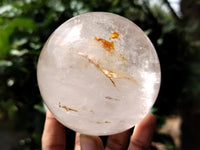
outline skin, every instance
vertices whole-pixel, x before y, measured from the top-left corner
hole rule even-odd
[[[75,150],[149,150],[154,132],[156,125],[156,119],[154,115],[150,113],[148,113],[144,119],[139,123],[136,126],[131,136],[131,130],[129,130],[118,134],[112,135],[108,137],[106,146],[105,149],[101,140],[98,136],[91,136],[85,135],[78,133],[76,133],[75,146]],[[66,148],[66,142],[65,127],[59,123],[51,113],[47,109],[45,124],[43,132],[42,141],[42,149],[45,150],[65,150]]]

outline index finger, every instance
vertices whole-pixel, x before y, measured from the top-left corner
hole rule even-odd
[[[137,124],[134,130],[130,143],[128,150],[149,150],[152,139],[156,125],[156,119],[154,115],[150,113],[138,124]]]
[[[66,146],[66,140],[65,131],[65,127],[56,120],[54,116],[53,116],[49,110],[47,110],[46,114],[46,118],[43,132],[42,139],[42,150],[65,150]]]

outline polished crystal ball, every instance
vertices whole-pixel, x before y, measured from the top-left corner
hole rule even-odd
[[[139,27],[129,20],[116,14],[101,12],[91,12],[74,17],[61,25],[55,31],[49,38],[44,47],[39,58],[37,72],[38,82],[40,91],[46,105],[56,118],[60,122],[67,127],[78,132],[90,135],[108,135],[118,133],[126,130],[132,127],[136,124],[149,112],[157,97],[160,85],[160,67],[158,57],[152,44],[146,35]]]

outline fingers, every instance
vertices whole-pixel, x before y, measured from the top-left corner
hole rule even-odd
[[[63,150],[66,148],[66,144],[65,127],[59,123],[49,111],[47,111],[45,124],[42,139],[42,149],[45,150]],[[128,150],[148,150],[150,146],[152,138],[156,124],[156,119],[154,115],[150,113],[137,125],[136,126],[129,145]],[[102,150],[104,149],[103,144],[100,138],[96,136],[80,135],[78,132],[76,136],[75,150]],[[125,132],[109,136],[107,141],[106,150],[121,150],[126,149],[129,141],[130,135],[130,131]]]
[[[131,134],[130,130],[128,130],[126,131],[118,134],[112,135],[111,135],[108,137],[106,146],[105,150],[126,150],[128,146],[130,140],[130,136]]]
[[[81,150],[104,150],[103,144],[100,138],[96,136],[90,136],[81,134],[80,136],[80,140]]]
[[[80,143],[80,133],[76,133],[75,142],[75,146],[74,150],[81,150]]]
[[[152,139],[156,125],[156,119],[154,115],[150,113],[140,122],[140,123],[136,125],[134,132],[132,136],[128,150],[149,150],[149,148],[151,144]]]
[[[45,124],[43,133],[42,138],[42,150],[65,150],[66,144],[65,127],[58,122],[50,112],[50,111],[47,110]]]

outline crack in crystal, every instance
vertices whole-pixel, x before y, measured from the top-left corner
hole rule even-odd
[[[114,86],[115,87],[116,87],[116,83],[111,79],[114,78],[121,77],[121,76],[111,71],[105,69],[101,67],[100,66],[96,61],[95,59],[87,55],[82,53],[78,53],[79,55],[85,58],[91,63],[95,65],[106,77],[108,77]]]
[[[122,78],[134,81],[137,85],[138,85],[137,81],[132,77],[126,77],[121,75],[114,72],[101,67],[95,59],[95,58],[92,57],[86,54],[79,52],[78,54],[83,57],[87,59],[90,63],[94,64],[107,78],[109,78],[112,83],[114,87],[116,87],[116,83],[113,81],[113,77],[115,79],[122,79]]]
[[[105,99],[112,100],[119,101],[119,99],[108,96],[106,96]]]
[[[95,122],[98,124],[102,124],[106,123],[104,124],[111,123],[110,121],[101,121],[103,122],[100,121]]]
[[[62,108],[66,110],[67,111],[71,111],[78,112],[78,110],[70,108],[64,105],[63,106],[60,104],[59,103],[59,108]]]

